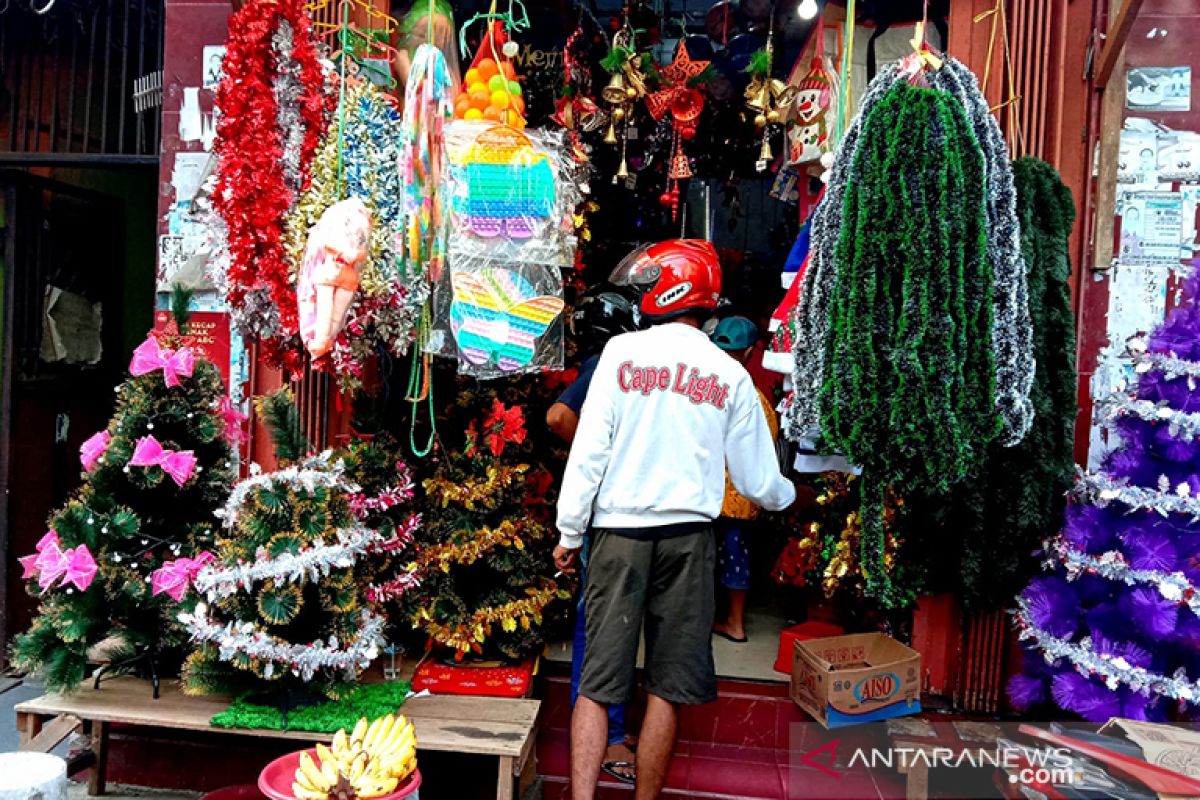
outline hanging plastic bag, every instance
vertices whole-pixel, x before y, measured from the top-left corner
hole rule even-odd
[[[493,21],[482,41],[471,65],[463,77],[460,92],[455,101],[454,119],[503,122],[519,129],[525,128],[525,103],[512,59],[503,52],[508,39],[502,21]]]
[[[350,198],[331,205],[310,230],[298,280],[297,295],[301,338],[312,357],[317,358],[328,354],[334,340],[344,325],[351,304],[358,291],[361,272],[368,253],[372,222],[370,212],[360,199]]]
[[[824,25],[822,20],[818,20],[815,36],[815,53],[808,62],[808,71],[797,81],[796,76],[804,60],[803,54],[798,60],[787,83],[796,89],[796,96],[791,106],[787,130],[788,151],[787,164],[802,164],[818,161],[822,154],[829,151],[833,144],[829,139],[831,123],[836,112],[837,76],[831,62],[824,52]]]

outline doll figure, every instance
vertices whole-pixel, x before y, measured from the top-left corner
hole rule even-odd
[[[301,338],[314,360],[328,354],[334,340],[344,325],[349,308],[358,289],[361,270],[368,254],[371,230],[370,212],[362,202],[355,197],[339,202],[328,208],[310,231],[299,277],[298,296]]]

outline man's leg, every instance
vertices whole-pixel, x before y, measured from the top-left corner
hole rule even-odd
[[[637,771],[635,800],[656,800],[664,787],[675,743],[677,711],[673,704],[651,693],[648,697],[636,758]]]
[[[581,694],[577,699],[572,718],[571,743],[571,784],[573,800],[592,800],[607,747],[608,729],[608,714],[605,706]]]

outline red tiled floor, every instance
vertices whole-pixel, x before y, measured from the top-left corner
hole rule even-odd
[[[686,743],[687,747],[687,754],[694,758],[700,758],[716,761],[739,762],[761,764],[777,764],[778,751],[772,748],[742,747],[737,746],[695,742]]]
[[[779,768],[774,764],[746,762],[735,765],[728,761],[692,757],[690,763],[688,789],[698,794],[711,794],[726,797],[749,798],[761,798],[765,800],[774,800],[784,797]]]
[[[786,767],[778,767],[784,789],[784,796],[788,800],[824,800],[828,798],[837,798],[837,800],[879,800],[879,794],[871,775],[865,771],[858,773],[845,773],[835,777],[824,772],[811,769],[790,769]]]

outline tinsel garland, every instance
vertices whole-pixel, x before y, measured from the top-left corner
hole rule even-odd
[[[366,593],[368,601],[374,603],[379,603],[396,600],[402,597],[411,589],[421,584],[420,577],[416,572],[405,572],[381,584],[369,586]]]
[[[1138,569],[1131,566],[1122,552],[1110,551],[1097,555],[1088,554],[1072,546],[1060,536],[1045,543],[1045,552],[1057,556],[1064,568],[1068,579],[1072,580],[1082,575],[1096,575],[1131,586],[1139,584],[1153,586],[1167,600],[1185,605],[1196,615],[1200,617],[1200,593],[1183,572],[1177,571],[1168,573],[1160,570]]]
[[[1103,508],[1115,501],[1134,509],[1153,511],[1164,517],[1174,514],[1189,516],[1192,522],[1200,522],[1200,496],[1191,496],[1189,486],[1184,482],[1172,492],[1169,483],[1161,482],[1158,491],[1116,481],[1103,473],[1081,473],[1072,493],[1079,499]]]
[[[275,675],[277,664],[308,682],[322,669],[338,670],[347,673],[347,679],[352,680],[378,656],[380,648],[385,642],[383,634],[386,621],[381,615],[363,610],[359,631],[353,642],[344,647],[331,637],[330,641],[304,645],[290,643],[261,631],[249,622],[219,624],[209,617],[207,605],[199,603],[192,613],[181,613],[178,618],[187,627],[194,641],[216,645],[220,661],[232,661],[239,657],[268,662],[263,669],[263,677],[269,679]]]
[[[1105,413],[1110,422],[1130,415],[1147,422],[1167,423],[1170,436],[1193,438],[1200,436],[1200,413],[1176,410],[1163,403],[1158,403],[1133,398],[1126,395],[1107,397],[1095,405]]]
[[[249,589],[257,583],[269,580],[275,584],[294,583],[305,579],[316,582],[329,575],[332,569],[351,567],[355,559],[371,551],[379,542],[379,532],[365,528],[338,529],[336,543],[326,544],[318,539],[310,546],[295,552],[286,552],[270,558],[264,550],[259,551],[259,560],[253,563],[241,563],[227,567],[211,563],[202,569],[193,581],[197,590],[205,594],[210,602]]]
[[[418,571],[423,573],[431,569],[438,569],[447,573],[452,565],[470,565],[495,548],[512,546],[524,550],[526,538],[534,539],[539,538],[545,533],[545,526],[524,517],[515,521],[506,519],[495,527],[471,531],[463,530],[449,536],[449,541],[422,549],[417,558]]]
[[[1152,369],[1156,369],[1163,373],[1165,378],[1169,380],[1181,377],[1200,378],[1200,362],[1187,360],[1170,353],[1158,352],[1145,350],[1145,339],[1141,341],[1141,351],[1135,358],[1135,372],[1142,373]]]
[[[946,58],[942,69],[926,74],[931,87],[949,92],[961,102],[984,158],[987,194],[987,250],[993,273],[993,347],[995,354],[996,383],[995,402],[1004,422],[1004,441],[1010,445],[1023,437],[1031,424],[1033,411],[1029,396],[1034,378],[1034,359],[1031,347],[1032,334],[1018,224],[1012,170],[1003,138],[971,71],[955,59]],[[842,225],[847,184],[853,178],[863,124],[876,104],[897,82],[905,80],[897,66],[889,64],[871,82],[836,154],[823,200],[813,215],[809,266],[804,275],[796,317],[793,381],[796,390],[783,418],[783,432],[792,441],[813,437],[820,418],[817,398],[825,376],[825,347],[829,334],[828,308],[832,296],[837,242]]]
[[[1129,664],[1123,656],[1100,652],[1094,646],[1091,637],[1084,637],[1078,644],[1059,637],[1032,625],[1028,604],[1024,597],[1018,597],[1018,608],[1014,613],[1018,629],[1018,638],[1023,641],[1030,641],[1041,651],[1046,662],[1052,664],[1060,659],[1068,661],[1081,676],[1099,678],[1112,691],[1123,685],[1145,696],[1156,694],[1191,703],[1200,698],[1200,682],[1191,681],[1182,667],[1171,677]]]
[[[518,624],[527,629],[532,624],[541,624],[541,613],[549,603],[559,596],[560,591],[555,583],[546,579],[540,579],[541,586],[525,588],[528,597],[494,606],[477,609],[468,620],[451,627],[433,620],[426,609],[422,609],[415,615],[414,624],[426,631],[436,643],[456,649],[459,657],[468,652],[482,650],[481,645],[491,633],[492,626],[499,623],[504,631],[515,631]]]
[[[484,480],[460,483],[445,477],[435,476],[426,480],[423,484],[427,494],[432,501],[444,508],[453,503],[471,511],[477,508],[491,509],[499,499],[501,493],[521,480],[528,468],[526,464],[512,466],[494,463],[487,467]]]
[[[248,3],[231,17],[226,53],[222,64],[223,78],[217,92],[218,123],[215,150],[217,162],[213,207],[222,222],[224,236],[215,270],[217,282],[231,308],[239,332],[268,338],[289,337],[297,328],[297,308],[282,243],[284,217],[306,179],[306,172],[325,127],[324,78],[312,39],[311,25],[302,0]]]
[[[846,189],[852,175],[857,178],[855,156],[865,119],[888,92],[898,76],[898,67],[893,63],[883,68],[871,82],[859,104],[857,113],[839,145],[822,201],[814,212],[810,225],[809,265],[800,279],[802,284],[795,316],[797,329],[794,344],[793,394],[783,416],[783,431],[790,441],[814,437],[819,421],[818,400],[824,376],[825,344],[830,338],[829,307],[835,272],[833,260],[843,219]]]
[[[367,259],[360,277],[361,289],[350,308],[345,326],[335,345],[330,359],[344,389],[358,387],[365,363],[375,356],[378,344],[394,355],[404,354],[413,339],[427,292],[423,283],[400,280],[397,244],[403,222],[398,162],[400,155],[400,115],[392,100],[366,81],[358,81],[345,86],[342,111],[333,119],[313,163],[311,184],[285,218],[284,244],[293,280],[300,267],[310,230],[325,210],[343,198],[353,197],[362,201],[371,212],[372,226]]]
[[[1028,307],[1033,326],[1033,353],[1037,366],[1030,398],[1036,415],[1023,441],[1012,446],[996,441],[989,446],[985,462],[947,495],[921,492],[909,494],[910,525],[929,534],[914,538],[910,559],[925,566],[931,591],[954,591],[968,608],[997,608],[1016,592],[1037,566],[1031,553],[1060,526],[1065,495],[1074,478],[1074,421],[1076,416],[1075,321],[1071,303],[1069,239],[1075,214],[1073,199],[1056,171],[1043,161],[1022,157],[1013,164],[1023,259],[1028,272]]]
[[[902,495],[918,487],[945,491],[975,467],[1002,426],[994,402],[995,365],[992,347],[992,277],[987,251],[984,161],[961,104],[949,93],[896,83],[872,109],[861,132],[853,173],[847,184],[829,315],[831,327],[819,400],[823,434],[829,444],[863,467],[861,564],[870,594],[885,599],[892,590],[884,565],[884,489],[890,484]]]
[[[333,460],[331,451],[325,451],[298,464],[270,472],[264,473],[260,464],[254,463],[250,465],[250,476],[236,485],[231,491],[223,508],[215,512],[227,528],[232,529],[237,523],[240,511],[244,507],[248,496],[264,488],[279,486],[297,486],[310,493],[319,488],[337,489],[353,494],[359,491],[357,487],[347,482],[343,477],[344,465],[340,460]]]

